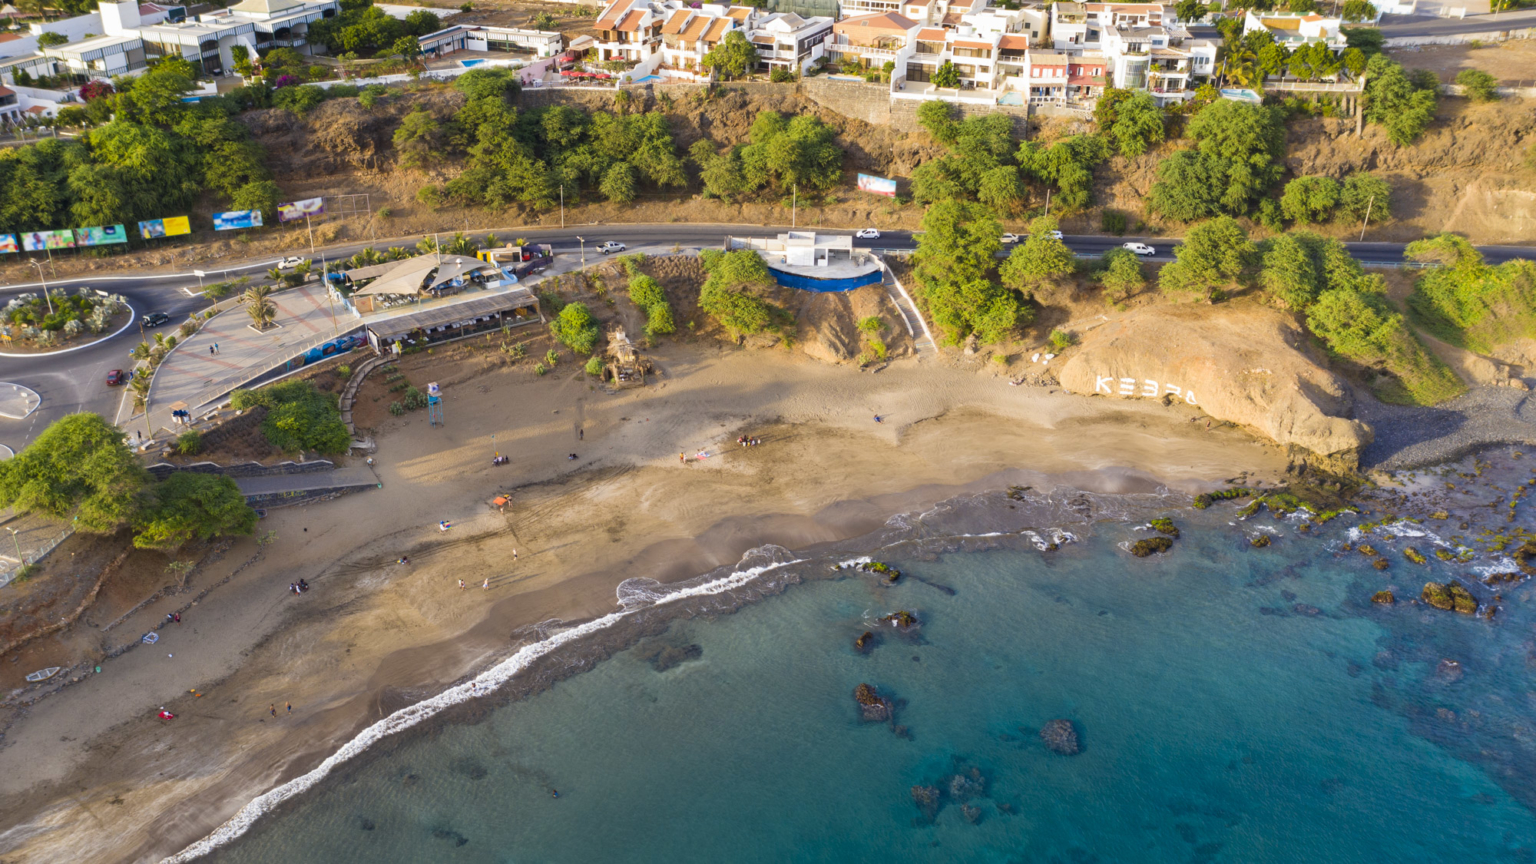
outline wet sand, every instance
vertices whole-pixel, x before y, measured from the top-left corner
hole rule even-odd
[[[278,534],[264,550],[245,539],[198,582],[208,585],[240,570],[161,640],[110,662],[102,674],[37,704],[8,732],[0,757],[0,853],[20,860],[149,861],[171,854],[210,832],[259,792],[307,771],[366,725],[504,656],[517,646],[514,630],[549,619],[581,620],[614,610],[616,586],[628,577],[680,580],[738,560],[745,551],[769,543],[796,548],[867,533],[898,512],[914,512],[966,490],[1017,482],[1124,491],[1164,484],[1194,490],[1240,473],[1275,475],[1286,465],[1282,452],[1234,429],[1205,430],[1190,408],[1097,399],[1017,386],[977,367],[907,359],[874,376],[773,351],[742,351],[671,345],[654,352],[663,376],[647,388],[607,394],[567,364],[543,379],[521,370],[487,372],[446,386],[447,426],[432,429],[421,412],[390,420],[379,430],[376,463],[383,488],[312,506],[274,511],[260,527]],[[733,442],[743,432],[762,438],[762,446],[743,449]],[[284,587],[301,577],[314,589],[295,598]],[[513,501],[503,514],[488,503],[504,490]],[[180,716],[169,724],[152,718],[161,704]],[[489,465],[494,450],[511,455],[508,467]],[[710,456],[680,465],[679,452]]]

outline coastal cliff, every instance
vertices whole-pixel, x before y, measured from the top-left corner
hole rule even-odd
[[[1060,372],[1060,383],[1071,392],[1117,399],[1154,399],[1182,402],[1200,409],[1217,419],[1248,427],[1282,445],[1299,447],[1316,454],[1353,463],[1374,437],[1370,426],[1350,418],[1354,403],[1344,383],[1311,356],[1306,334],[1290,316],[1254,303],[1238,302],[1213,306],[1165,305],[1137,308],[1085,333],[1080,347]]]

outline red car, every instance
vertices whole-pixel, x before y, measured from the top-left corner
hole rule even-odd
[[[126,377],[122,369],[113,369],[108,374],[106,380],[107,386],[119,386],[125,384]]]

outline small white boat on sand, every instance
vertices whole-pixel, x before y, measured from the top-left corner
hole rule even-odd
[[[32,683],[40,682],[49,679],[61,671],[61,667],[48,667],[44,669],[36,671],[25,676],[25,680]]]

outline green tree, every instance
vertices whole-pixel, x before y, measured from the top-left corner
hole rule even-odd
[[[276,313],[275,304],[268,298],[272,291],[272,287],[267,285],[252,285],[241,295],[240,300],[257,331],[265,330],[271,325]]]
[[[1308,310],[1308,327],[1327,347],[1331,354],[1389,373],[1372,387],[1382,401],[1406,404],[1434,404],[1466,390],[1453,372],[1424,348],[1400,315],[1387,303],[1380,277],[1370,277],[1324,292]]]
[[[1466,239],[1452,234],[1444,234],[1409,244],[1405,253],[1412,260],[1440,265],[1421,271],[1407,304],[1420,324],[1439,338],[1477,353],[1490,353],[1499,346],[1520,339],[1536,337],[1536,262],[1519,258],[1492,267]]]
[[[1207,7],[1204,0],[1179,0],[1175,7],[1176,14],[1181,22],[1194,22],[1204,17],[1207,13]]]
[[[933,73],[930,80],[934,87],[946,89],[957,89],[960,85],[960,73],[951,60],[945,60]]]
[[[981,344],[996,344],[1006,341],[1014,335],[1018,325],[1029,321],[1032,317],[1027,308],[1021,305],[1017,294],[988,279],[973,279],[965,281],[924,284],[922,295],[932,319],[950,344],[957,344],[973,334]]]
[[[634,200],[636,196],[636,182],[633,168],[627,162],[615,162],[604,172],[600,186],[600,192],[609,200],[616,203],[627,203]]]
[[[1382,126],[1391,141],[1400,146],[1406,146],[1418,138],[1433,119],[1437,105],[1437,95],[1435,90],[1416,88],[1401,66],[1387,58],[1383,53],[1370,58],[1367,65],[1365,90],[1363,102],[1366,120]]]
[[[265,219],[272,219],[281,197],[281,190],[275,182],[270,180],[260,180],[245,184],[236,191],[231,200],[233,208],[237,210],[253,210],[263,212]]]
[[[403,21],[405,32],[414,37],[424,36],[436,32],[442,28],[441,19],[437,14],[426,9],[418,8],[407,15]]]
[[[1176,152],[1158,164],[1157,181],[1152,187],[1149,203],[1150,209],[1174,219],[1189,222],[1222,214],[1247,215],[1283,173],[1284,129],[1278,111],[1255,105],[1222,99],[1201,110],[1188,122],[1187,135],[1198,143],[1196,149]]]
[[[1499,96],[1496,91],[1498,80],[1488,73],[1477,69],[1464,69],[1458,73],[1454,82],[1464,88],[1464,94],[1470,99],[1477,102],[1489,102],[1498,100]]]
[[[591,354],[595,349],[600,333],[598,324],[584,303],[569,303],[562,308],[555,320],[550,323],[550,330],[557,339],[575,352],[583,354]]]
[[[754,334],[769,329],[777,315],[782,313],[757,295],[775,284],[771,274],[760,256],[750,250],[723,252],[711,250],[702,257],[708,276],[701,289],[699,307],[731,332],[741,334]]]
[[[1097,135],[1076,135],[1063,138],[1046,147],[1034,140],[1026,140],[1019,145],[1017,160],[1023,172],[1028,176],[1040,182],[1054,184],[1058,190],[1052,204],[1067,212],[1085,209],[1091,202],[1093,167],[1108,157],[1110,149],[1105,139]]]
[[[758,54],[756,48],[746,37],[742,30],[736,29],[728,32],[723,39],[705,54],[699,63],[703,68],[714,70],[722,77],[728,80],[743,77],[755,69],[758,64]]]
[[[954,108],[951,103],[940,100],[928,100],[920,104],[917,113],[918,122],[939,143],[948,145],[955,141],[957,124],[954,117]]]
[[[403,166],[413,168],[421,168],[429,166],[440,160],[443,154],[444,129],[430,111],[418,108],[405,116],[393,135],[393,143]]]
[[[1375,21],[1377,17],[1376,7],[1367,0],[1346,0],[1341,9],[1341,15],[1344,20],[1353,23],[1368,22]]]
[[[1240,225],[1232,217],[1222,216],[1197,225],[1187,233],[1182,244],[1175,251],[1175,261],[1165,266],[1160,274],[1159,285],[1166,292],[1195,292],[1209,296],[1238,282],[1253,263],[1257,250]]]
[[[153,500],[135,519],[134,545],[139,548],[173,550],[192,540],[206,540],[216,536],[250,535],[254,530],[258,515],[247,503],[235,481],[225,476],[188,472],[177,472],[152,488]]]
[[[341,418],[337,395],[317,390],[311,382],[289,380],[254,390],[237,390],[231,396],[230,406],[240,411],[260,405],[268,409],[260,425],[263,436],[274,446],[286,452],[309,450],[325,454],[345,453],[350,447],[351,437]]]
[[[95,413],[71,413],[53,423],[12,459],[0,463],[0,505],[9,506],[18,514],[35,513],[59,519],[74,517],[79,528],[96,533],[109,533],[130,522],[140,507],[140,494],[149,477],[124,441],[122,432]]]
[[[179,57],[163,59],[132,81],[131,87],[125,95],[133,113],[143,122],[166,126],[174,125],[187,109],[182,98],[194,88],[196,75],[190,63]]]
[[[1164,140],[1165,130],[1163,111],[1156,103],[1150,92],[1142,90],[1135,92],[1117,106],[1115,120],[1111,129],[1103,130],[1113,139],[1120,154],[1128,158],[1140,156],[1151,146]]]
[[[1340,191],[1337,218],[1351,222],[1363,222],[1368,213],[1372,220],[1383,221],[1391,217],[1391,186],[1386,180],[1366,172],[1357,172],[1346,178]]]
[[[1281,210],[1287,220],[1302,224],[1313,224],[1326,221],[1332,217],[1340,201],[1340,185],[1331,178],[1322,176],[1297,177],[1287,184],[1280,202]]]
[[[63,34],[51,31],[46,31],[38,35],[37,40],[37,45],[41,48],[49,48],[61,46],[66,44],[70,41],[67,36]]]
[[[1321,244],[1321,237],[1286,232],[1267,241],[1258,282],[1266,293],[1286,308],[1302,311],[1315,300],[1324,287],[1324,278],[1312,247]]]
[[[1011,214],[1017,212],[1023,205],[1026,195],[1017,166],[1011,165],[1002,165],[988,171],[981,176],[977,196],[978,200],[1000,214]]]
[[[1357,78],[1365,70],[1367,63],[1365,55],[1359,48],[1348,48],[1343,52],[1341,59],[1342,65],[1349,73],[1351,77]]]
[[[1024,243],[1015,247],[999,270],[1003,284],[1020,292],[1025,299],[1030,299],[1036,291],[1056,283],[1075,272],[1075,256],[1062,240],[1053,237],[1051,232],[1058,230],[1058,223],[1054,218],[1041,216],[1031,223],[1029,236]]]
[[[1127,249],[1117,247],[1106,253],[1102,260],[1102,268],[1095,277],[1110,299],[1118,301],[1142,291],[1146,284],[1139,257]]]
[[[995,265],[994,256],[1001,248],[1001,223],[983,207],[974,203],[956,200],[945,200],[929,208],[922,221],[923,232],[918,241],[915,257],[919,279],[926,284],[942,282],[957,283],[986,278]]]
[[[517,95],[521,88],[520,79],[517,72],[505,69],[477,69],[469,71],[455,79],[454,87],[472,100],[485,99],[508,99]]]

